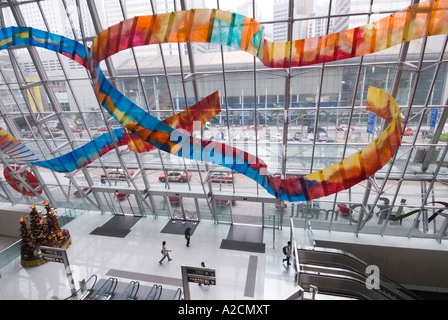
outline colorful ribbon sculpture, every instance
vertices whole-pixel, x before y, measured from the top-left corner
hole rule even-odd
[[[150,150],[147,144],[159,149],[184,158],[215,163],[243,174],[254,180],[279,199],[290,201],[306,201],[329,195],[348,188],[369,177],[384,166],[396,153],[400,145],[402,132],[399,108],[393,97],[377,88],[369,88],[366,109],[385,119],[390,124],[379,137],[359,152],[329,167],[302,177],[281,179],[268,174],[266,163],[250,154],[218,142],[201,140],[190,136],[191,130],[181,131],[176,129],[191,124],[194,119],[187,110],[183,115],[187,118],[186,122],[177,121],[176,115],[169,121],[160,121],[130,101],[107,80],[99,66],[100,61],[122,50],[143,45],[171,42],[203,42],[229,46],[251,53],[267,66],[274,68],[285,68],[346,59],[379,51],[400,43],[428,36],[448,33],[448,0],[439,0],[416,4],[374,23],[330,35],[288,42],[274,43],[264,39],[261,25],[256,21],[238,14],[214,9],[196,9],[128,19],[99,33],[93,41],[91,50],[87,52],[80,43],[54,34],[26,27],[11,27],[0,30],[0,49],[25,45],[42,47],[60,53],[81,64],[91,72],[98,101],[117,121],[133,134],[121,137],[119,131],[113,131],[115,140],[119,144],[137,142],[134,151],[143,152]],[[0,134],[0,148],[17,159],[59,171],[69,171],[89,163],[93,157],[97,157],[112,149],[111,140],[101,137],[66,155],[46,161],[35,160],[31,151],[3,130]],[[200,109],[197,119],[211,119],[219,109],[219,100],[212,95],[209,101],[199,103],[210,108]]]

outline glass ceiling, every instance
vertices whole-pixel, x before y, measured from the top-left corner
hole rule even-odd
[[[115,214],[195,219],[210,219],[217,223],[253,223],[272,228],[274,220],[286,226],[292,217],[296,226],[311,225],[313,229],[411,237],[427,237],[442,241],[448,227],[444,213],[435,216],[448,194],[447,120],[447,36],[443,35],[413,41],[362,57],[308,66],[280,69],[268,68],[250,54],[227,47],[200,43],[172,43],[139,47],[121,51],[101,63],[101,68],[113,85],[129,99],[161,120],[176,114],[214,92],[219,90],[221,113],[192,135],[222,142],[253,154],[265,161],[272,172],[282,177],[305,175],[336,163],[360,150],[376,138],[385,124],[365,110],[367,90],[371,84],[396,97],[401,110],[404,134],[398,154],[372,177],[345,191],[309,202],[279,202],[251,179],[214,164],[183,159],[158,150],[145,153],[133,153],[127,145],[115,149],[83,168],[63,174],[20,162],[1,152],[0,159],[5,169],[15,167],[31,173],[38,180],[38,187],[28,196],[16,191],[2,174],[0,182],[0,197],[4,203],[33,204],[46,200],[68,215],[77,210],[92,210]],[[240,0],[236,1],[154,0],[48,0],[34,1],[2,0],[0,4],[2,28],[13,26],[28,26],[64,36],[90,47],[93,39],[99,32],[128,18],[198,8],[216,8],[252,17],[263,25],[266,38],[272,41],[286,41],[326,35],[374,22],[410,5],[411,1],[371,0],[335,0],[319,1],[297,0]],[[26,145],[42,160],[55,158],[78,148],[105,132],[121,127],[98,103],[89,73],[74,61],[53,52],[33,47],[22,47],[0,51],[0,126]],[[351,208],[348,216],[338,206],[342,204]],[[416,212],[396,222],[393,217]]]

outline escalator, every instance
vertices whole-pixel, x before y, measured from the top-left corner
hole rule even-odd
[[[88,300],[110,300],[112,297],[116,288],[118,282],[117,278],[113,278],[111,277],[96,291],[94,291],[91,297],[88,297]]]
[[[181,296],[182,292],[180,288],[178,288],[172,298],[172,300],[181,300]]]
[[[138,281],[131,281],[122,294],[119,299],[120,300],[135,300],[136,298],[137,293],[139,289],[140,285]]]
[[[367,286],[369,274],[366,271],[369,265],[363,261],[349,253],[339,250],[327,248],[297,248],[300,266],[299,279],[299,283],[305,290],[309,289],[311,285],[316,286],[321,293],[346,296],[359,299],[376,300],[420,300],[420,298],[402,286],[380,274],[378,279],[379,289],[369,289]]]
[[[63,299],[66,300],[87,300],[89,295],[93,292],[93,289],[97,281],[97,277],[96,275],[92,275],[87,281],[83,281],[83,282],[80,288],[76,292],[76,294],[73,294],[67,298]]]
[[[154,284],[147,296],[145,300],[159,300],[162,292],[162,286],[160,285],[158,285]]]

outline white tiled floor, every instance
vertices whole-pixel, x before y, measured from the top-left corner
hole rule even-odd
[[[252,299],[260,300],[271,299],[281,299],[294,288],[293,267],[287,268],[283,263],[281,249],[289,238],[290,228],[275,231],[275,244],[273,238],[273,229],[264,229],[264,241],[267,250],[264,254],[248,252],[220,249],[221,240],[226,238],[230,225],[214,224],[210,221],[201,221],[193,235],[190,247],[186,247],[183,235],[168,234],[160,232],[169,221],[161,216],[156,219],[152,217],[142,218],[134,225],[131,232],[124,238],[89,235],[91,231],[107,222],[112,217],[89,211],[63,227],[72,234],[72,244],[67,251],[77,289],[79,280],[87,279],[92,275],[105,279],[109,277],[106,273],[111,269],[133,272],[151,275],[181,279],[181,265],[199,266],[203,260],[207,267],[216,269],[217,285],[207,287],[190,284],[191,300],[215,300]],[[63,264],[50,262],[38,267],[30,268],[22,268],[18,258],[0,270],[0,299],[17,299],[36,300],[57,298],[62,299],[71,295]],[[254,297],[244,295],[248,270],[249,257],[258,256]],[[164,239],[167,243],[167,247],[172,250],[171,255],[172,261],[159,264],[161,243]],[[151,286],[155,283],[139,282],[143,286]],[[172,289],[178,288],[158,283],[167,288]],[[127,283],[133,279],[117,279]],[[296,230],[297,237],[301,239],[300,230]]]

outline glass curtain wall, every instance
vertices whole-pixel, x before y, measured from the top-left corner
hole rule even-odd
[[[435,36],[422,40],[418,40],[362,57],[302,67],[275,69],[268,68],[252,55],[223,46],[195,43],[173,43],[140,47],[121,51],[101,63],[102,70],[116,88],[140,107],[162,120],[184,110],[215,91],[219,92],[222,111],[201,129],[193,132],[194,136],[226,143],[255,155],[267,163],[271,173],[283,177],[305,175],[329,166],[357,152],[374,140],[383,129],[385,123],[365,110],[368,86],[375,86],[395,96],[400,106],[405,131],[398,154],[372,177],[347,190],[309,202],[279,202],[251,179],[220,166],[204,162],[186,160],[158,150],[145,153],[133,153],[127,145],[114,149],[83,168],[64,174],[19,162],[0,153],[3,168],[19,167],[33,174],[41,187],[34,196],[25,196],[11,187],[4,176],[0,177],[0,197],[3,202],[31,204],[47,200],[55,207],[68,209],[81,208],[109,213],[156,217],[161,215],[175,218],[210,219],[217,223],[231,223],[236,216],[274,217],[285,223],[292,217],[296,226],[305,226],[307,221],[316,229],[346,232],[433,238],[440,241],[446,237],[447,221],[444,215],[436,215],[448,193],[447,119],[447,36]],[[241,1],[197,0],[56,0],[28,1],[9,0],[1,2],[1,27],[28,26],[62,35],[90,47],[93,38],[101,31],[124,20],[140,15],[149,15],[196,8],[215,8],[239,13],[262,23],[266,38],[272,41],[287,41],[330,34],[376,21],[410,5],[412,1],[356,0],[309,1],[305,0],[245,0]],[[47,50],[28,47],[4,50],[0,53],[0,126],[27,145],[42,161],[63,155],[120,126],[97,102],[89,73],[72,60]],[[416,213],[398,221],[391,218],[412,212]],[[219,174],[231,179],[216,179]]]

